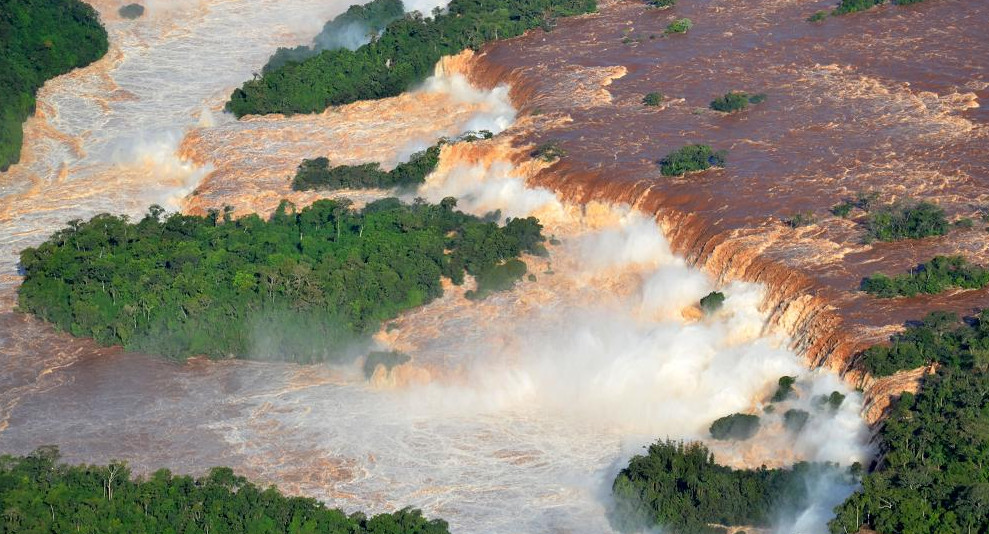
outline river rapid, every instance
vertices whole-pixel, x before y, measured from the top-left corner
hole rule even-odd
[[[505,86],[482,92],[443,70],[414,93],[376,103],[359,103],[316,116],[251,118],[240,122],[221,112],[224,99],[235,86],[259,69],[274,48],[305,42],[347,3],[309,0],[202,0],[149,2],[146,16],[133,22],[117,18],[118,1],[95,1],[111,36],[111,52],[95,65],[48,82],[39,96],[39,113],[27,123],[22,162],[0,177],[0,453],[24,454],[43,444],[59,444],[67,461],[101,463],[123,458],[140,474],[164,467],[180,473],[201,473],[213,465],[229,465],[246,476],[353,511],[380,512],[411,505],[449,521],[455,533],[608,533],[606,515],[611,481],[630,456],[657,438],[705,439],[712,420],[737,411],[761,413],[780,375],[798,376],[798,396],[764,417],[761,432],[745,444],[710,443],[719,460],[737,466],[786,466],[802,459],[850,464],[870,457],[861,397],[828,371],[807,369],[786,335],[768,326],[760,285],[735,283],[723,286],[674,255],[655,221],[625,206],[566,203],[550,190],[528,187],[522,170],[507,157],[473,157],[470,152],[507,153],[500,138],[445,150],[440,168],[415,195],[434,201],[454,194],[463,210],[481,214],[500,208],[506,216],[537,215],[557,239],[548,258],[525,258],[534,278],[476,304],[464,298],[462,288],[449,287],[443,298],[399,318],[376,337],[380,345],[406,351],[414,361],[366,381],[357,364],[305,366],[261,361],[170,362],[70,338],[14,311],[18,254],[69,221],[106,211],[139,216],[152,203],[193,212],[230,203],[240,212],[270,210],[281,197],[310,203],[317,195],[291,193],[287,179],[301,158],[325,154],[335,162],[383,161],[387,166],[441,137],[483,127],[499,133],[517,120]],[[827,480],[808,480],[816,501],[810,510],[779,510],[779,531],[822,532],[831,508],[853,489]],[[783,431],[781,414],[790,406],[813,413],[808,429],[795,438]],[[695,303],[714,288],[728,294],[723,310],[705,317]],[[849,396],[836,413],[818,409],[814,397],[837,390]],[[262,347],[260,360],[278,347]]]

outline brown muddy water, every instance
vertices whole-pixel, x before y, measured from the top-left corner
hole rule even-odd
[[[306,41],[340,6],[306,0],[200,1],[149,4],[149,16],[134,23],[115,19],[116,2],[98,2],[111,34],[112,52],[98,64],[48,83],[39,98],[39,116],[28,123],[24,162],[0,176],[0,241],[3,306],[0,315],[0,452],[22,454],[44,444],[60,444],[68,461],[127,460],[140,473],[163,467],[193,474],[222,463],[248,476],[351,510],[382,511],[411,504],[450,521],[456,532],[608,532],[604,515],[613,474],[643,445],[659,437],[703,439],[712,419],[737,411],[760,412],[780,375],[799,375],[799,397],[787,403],[813,412],[812,424],[797,438],[785,435],[779,415],[766,415],[759,436],[743,445],[712,444],[720,460],[739,466],[786,465],[802,459],[848,463],[869,458],[862,397],[829,370],[809,368],[792,347],[797,334],[770,320],[766,286],[715,278],[693,266],[704,243],[718,235],[749,236],[760,253],[810,277],[800,290],[831,292],[849,318],[882,328],[895,316],[865,317],[874,309],[844,287],[872,265],[893,265],[938,250],[985,251],[983,234],[969,230],[906,248],[860,245],[854,223],[830,218],[810,229],[785,230],[777,219],[799,209],[821,211],[864,186],[937,197],[953,216],[973,213],[985,197],[984,109],[973,107],[985,94],[985,43],[973,26],[986,15],[984,2],[961,0],[887,9],[813,26],[802,21],[824,2],[686,2],[671,11],[653,11],[633,2],[602,3],[601,13],[489,47],[468,65],[447,65],[415,94],[373,103],[359,103],[315,116],[253,118],[238,122],[220,112],[226,94],[261,65],[274,47]],[[173,363],[69,338],[13,310],[17,254],[69,220],[108,211],[139,215],[152,201],[193,212],[232,203],[239,211],[266,211],[286,195],[302,205],[317,197],[289,192],[288,179],[300,158],[324,155],[337,162],[383,161],[387,166],[438,138],[477,128],[505,131],[493,141],[445,148],[440,168],[416,194],[435,201],[454,194],[466,211],[539,216],[559,241],[548,258],[525,258],[536,279],[476,304],[451,287],[442,299],[399,318],[377,342],[412,354],[412,363],[365,381],[357,365],[307,366],[241,361]],[[652,161],[689,140],[730,150],[728,169],[678,180],[660,179]],[[852,488],[810,481],[817,497],[810,510],[780,511],[779,531],[821,532],[830,511]],[[768,100],[744,114],[725,117],[702,108],[729,89],[768,93]],[[570,155],[549,167],[518,158],[520,145],[550,138],[560,138]],[[837,389],[849,395],[838,413],[815,412],[812,398]],[[705,318],[696,300],[717,287],[729,295],[724,310]],[[696,23],[689,35],[649,39],[676,16]],[[672,98],[660,109],[643,109],[641,95],[658,89]]]

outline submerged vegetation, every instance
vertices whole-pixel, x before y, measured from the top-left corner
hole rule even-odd
[[[878,464],[864,477],[861,488],[836,509],[837,516],[830,524],[831,533],[840,534],[866,528],[881,532],[897,532],[921,534],[989,532],[989,380],[989,316],[984,312],[972,321],[963,324],[950,314],[934,313],[919,327],[911,327],[893,345],[908,346],[918,360],[883,360],[892,366],[877,371],[916,367],[916,362],[937,361],[940,365],[934,374],[926,377],[919,394],[904,393],[896,400],[879,432]],[[890,347],[877,347],[882,352]]]
[[[761,94],[751,95],[745,92],[729,92],[721,97],[717,98],[710,103],[710,108],[714,110],[726,113],[732,113],[744,110],[751,104],[757,104],[762,102],[766,99],[766,94]]]
[[[126,464],[115,462],[105,466],[61,464],[57,448],[44,447],[25,457],[0,456],[0,532],[124,533],[171,534],[175,533],[364,534],[448,534],[448,524],[442,520],[427,520],[420,511],[407,508],[393,513],[366,517],[362,512],[349,515],[338,509],[329,509],[322,503],[310,498],[284,496],[275,487],[259,488],[228,468],[218,467],[201,477],[177,476],[162,468],[146,478],[133,478]]]
[[[866,278],[861,282],[861,290],[881,298],[891,298],[901,296],[911,297],[921,293],[936,294],[951,289],[980,289],[989,285],[989,269],[968,263],[962,256],[936,256],[931,260],[916,267],[908,273],[892,277],[879,273]]]
[[[109,48],[107,34],[100,22],[98,13],[90,5],[78,0],[3,0],[0,4],[0,171],[5,171],[11,165],[19,162],[23,136],[22,124],[35,110],[37,92],[47,80],[89,64],[103,57]]]
[[[774,469],[738,470],[716,464],[713,454],[701,443],[685,443],[666,440],[649,445],[646,455],[635,455],[612,483],[615,504],[609,515],[612,525],[621,532],[640,532],[644,527],[657,526],[672,534],[724,534],[728,529],[714,525],[768,527],[780,510],[801,508],[808,500],[806,476],[822,467],[798,462],[792,469]]]
[[[364,361],[363,368],[363,372],[366,379],[371,379],[378,368],[383,367],[386,373],[390,372],[393,368],[410,361],[411,357],[404,353],[392,350],[394,351],[373,351],[368,354]]]
[[[531,151],[530,156],[547,162],[552,162],[566,156],[567,152],[562,147],[558,141],[554,140],[550,140],[539,145]]]
[[[691,144],[683,147],[669,154],[660,161],[661,174],[665,176],[681,176],[687,173],[706,170],[715,167],[723,167],[725,163],[726,151],[714,151],[710,146],[701,144]]]
[[[511,219],[503,227],[454,210],[456,202],[450,197],[440,205],[403,204],[396,199],[377,200],[358,212],[350,208],[349,201],[321,200],[298,212],[285,201],[267,222],[254,214],[233,221],[214,212],[205,217],[174,214],[163,217],[163,209],[154,206],[138,223],[103,213],[86,222],[74,221],[39,247],[23,250],[20,261],[25,277],[19,291],[18,309],[37,315],[73,335],[91,337],[104,345],[119,344],[129,349],[179,358],[202,354],[212,357],[248,357],[260,347],[272,347],[264,356],[304,362],[341,358],[354,343],[375,332],[381,322],[442,295],[441,276],[461,285],[468,273],[487,291],[507,287],[506,275],[521,277],[526,269],[516,258],[524,252],[545,254],[540,224],[535,218]]]
[[[289,62],[245,83],[232,94],[225,108],[239,117],[249,114],[320,112],[330,106],[399,95],[425,80],[441,57],[456,54],[466,49],[477,49],[487,41],[515,37],[531,29],[552,27],[555,18],[594,12],[596,8],[595,0],[451,0],[446,12],[437,11],[427,17],[415,12],[389,23],[377,38],[355,50],[341,49],[325,50],[300,62]]]
[[[145,10],[144,6],[136,3],[132,3],[121,7],[118,11],[118,13],[123,19],[133,20],[139,18],[144,14]]]

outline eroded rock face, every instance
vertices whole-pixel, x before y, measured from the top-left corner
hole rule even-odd
[[[963,254],[974,262],[989,263],[989,237],[978,217],[989,202],[988,112],[978,104],[988,93],[989,48],[979,22],[989,17],[989,5],[978,0],[888,7],[811,26],[804,19],[818,7],[795,2],[740,3],[717,1],[684,3],[670,10],[651,10],[637,2],[602,2],[599,14],[561,21],[557,29],[490,45],[476,57],[460,62],[472,81],[486,87],[509,81],[515,105],[535,118],[509,130],[523,160],[527,147],[551,139],[558,140],[569,155],[530,179],[531,185],[553,188],[570,201],[620,201],[657,215],[677,252],[721,278],[763,282],[770,288],[765,302],[776,324],[790,332],[811,363],[831,367],[873,393],[866,416],[875,422],[893,394],[916,386],[920,371],[877,381],[852,370],[854,354],[933,309],[945,309],[968,315],[986,301],[987,291],[952,292],[908,299],[877,300],[856,290],[862,278],[875,272],[900,273],[938,254]],[[830,215],[830,208],[845,199],[869,191],[879,192],[880,203],[912,198],[937,202],[952,220],[968,216],[977,221],[974,228],[953,230],[943,237],[867,245],[860,210],[847,220]],[[727,168],[674,179],[661,176],[655,160],[688,143],[704,143],[729,152]],[[767,94],[766,102],[728,116],[708,109],[710,101],[731,90]],[[687,35],[661,36],[666,24],[684,16],[695,22]],[[785,217],[812,211],[816,223],[795,229],[783,224]],[[660,107],[643,106],[641,97],[656,90],[667,96]]]

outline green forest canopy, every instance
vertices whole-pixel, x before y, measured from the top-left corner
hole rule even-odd
[[[79,67],[86,66],[104,56],[108,49],[107,34],[100,22],[98,14],[91,6],[78,0],[0,0],[0,172],[19,161],[23,138],[22,123],[35,111],[35,96],[45,81]]]
[[[723,534],[726,530],[712,525],[768,527],[775,514],[785,509],[793,510],[805,506],[808,499],[805,476],[830,466],[798,463],[791,469],[772,469],[738,470],[717,464],[712,453],[701,443],[686,443],[667,440],[650,444],[646,455],[634,456],[613,482],[614,506],[609,515],[612,526],[622,532],[639,532],[645,527],[659,526],[671,534]]]
[[[984,534],[989,532],[989,313],[984,312],[972,321],[962,323],[949,314],[935,313],[924,322],[930,324],[912,332],[923,352],[932,355],[941,365],[935,373],[925,378],[919,394],[902,393],[879,431],[879,462],[863,480],[863,487],[836,509],[837,517],[830,524],[831,533],[856,532],[861,526],[885,533],[922,534],[963,533]]]
[[[407,508],[393,513],[367,517],[361,513],[349,515],[309,498],[283,496],[275,487],[261,489],[226,468],[214,468],[204,477],[176,476],[163,469],[146,478],[134,478],[125,464],[115,462],[106,466],[61,464],[57,448],[44,447],[25,457],[0,456],[0,533],[163,534],[187,533],[242,534],[448,534],[448,524],[442,520],[427,520],[420,511]]]
[[[899,296],[911,297],[920,293],[935,294],[951,289],[981,289],[989,284],[989,269],[968,263],[963,256],[936,256],[930,260],[912,269],[909,273],[897,275],[892,277],[878,273],[864,279],[861,284],[861,290],[881,298],[891,298]]]
[[[531,29],[550,26],[555,18],[592,12],[596,10],[595,0],[451,0],[446,13],[434,13],[430,18],[414,12],[387,25],[379,37],[355,50],[341,49],[327,50],[300,62],[290,62],[247,82],[233,92],[225,108],[239,117],[250,114],[321,112],[330,106],[395,96],[408,90],[428,77],[441,57],[456,54],[468,48],[477,49],[487,41],[515,37]]]
[[[343,349],[368,338],[381,324],[405,310],[427,303],[442,294],[441,276],[462,284],[465,273],[475,275],[481,288],[502,282],[506,272],[519,278],[517,257],[524,252],[545,254],[540,224],[535,218],[509,219],[504,227],[455,210],[456,201],[450,197],[438,206],[419,202],[407,206],[395,198],[376,201],[357,212],[344,200],[321,200],[298,212],[285,201],[267,222],[254,214],[233,221],[214,212],[204,217],[178,214],[163,216],[163,209],[154,206],[138,223],[103,213],[86,222],[73,221],[42,245],[22,251],[21,264],[25,277],[19,291],[18,309],[36,315],[77,336],[91,337],[104,345],[118,344],[132,350],[180,358],[202,354],[212,357],[249,357],[258,346],[272,346],[271,356],[305,363],[344,357]]]

